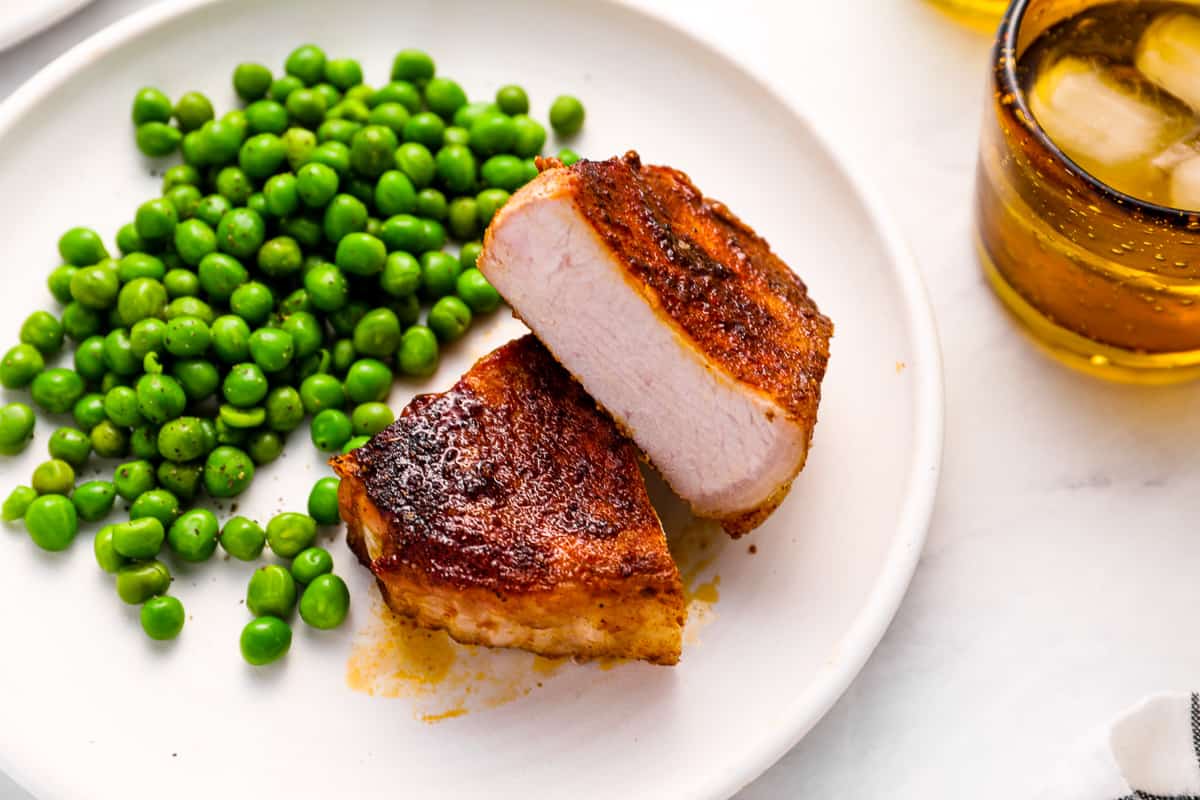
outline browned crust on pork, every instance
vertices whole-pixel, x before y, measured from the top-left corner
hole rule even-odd
[[[394,424],[355,451],[330,461],[343,480],[339,498],[351,548],[376,575],[392,608],[431,627],[444,627],[459,641],[522,647],[549,655],[619,655],[672,664],[677,658],[684,605],[680,579],[638,469],[636,449],[532,336],[526,336],[483,358],[449,392],[416,397]],[[608,633],[600,642],[571,642],[567,623],[585,617]],[[635,633],[642,618],[673,629],[640,650]],[[377,552],[367,552],[367,531],[383,531]],[[536,629],[564,626],[561,638],[540,636]],[[503,635],[488,634],[487,619],[503,628]]]

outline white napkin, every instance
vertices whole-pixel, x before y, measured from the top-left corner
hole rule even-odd
[[[1200,800],[1200,694],[1186,695],[1158,695],[1147,698],[1112,722],[1085,738],[1074,753],[1060,765],[1053,778],[1039,797],[1043,800]]]

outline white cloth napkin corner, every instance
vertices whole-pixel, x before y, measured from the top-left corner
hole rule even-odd
[[[1107,725],[1094,731],[1082,740],[1074,752],[1064,760],[1039,796],[1043,800],[1200,800],[1200,694],[1150,696]]]

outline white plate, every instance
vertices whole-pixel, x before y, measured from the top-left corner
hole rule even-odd
[[[460,654],[456,677],[401,698],[372,696],[347,687],[347,661],[362,654],[355,634],[378,625],[367,577],[338,541],[332,551],[354,594],[352,617],[338,633],[317,633],[297,622],[293,651],[280,666],[254,670],[239,659],[236,640],[247,615],[241,601],[250,566],[223,560],[177,571],[174,591],[190,610],[187,628],[175,644],[151,644],[94,563],[86,533],[64,555],[39,552],[18,529],[0,532],[0,606],[5,609],[0,667],[0,766],[41,798],[237,797],[530,797],[552,792],[576,798],[717,798],[734,793],[793,745],[837,699],[876,645],[901,600],[921,549],[937,481],[942,429],[941,378],[934,326],[916,270],[890,222],[809,125],[736,66],[670,26],[626,8],[586,2],[409,2],[266,0],[151,8],[92,38],[43,71],[0,108],[0,196],[6,269],[0,304],[4,341],[14,341],[20,321],[31,309],[52,304],[43,278],[56,264],[54,242],[68,225],[88,224],[110,235],[159,184],[134,147],[126,109],[136,88],[151,83],[171,93],[203,89],[224,109],[232,105],[229,73],[238,59],[279,65],[294,44],[316,39],[332,54],[361,58],[369,78],[379,82],[397,48],[421,45],[476,98],[508,81],[525,84],[541,117],[557,92],[577,93],[589,109],[586,134],[571,145],[598,158],[636,147],[648,162],[675,164],[752,223],[799,272],[837,329],[812,456],[784,506],[754,535],[734,543],[714,537],[715,560],[699,580],[720,576],[720,600],[693,626],[679,667],[569,665],[534,673],[529,655],[481,650]],[[325,468],[299,431],[283,461],[262,471],[239,510],[263,518],[283,508],[301,509],[311,483]],[[453,350],[436,376],[420,386],[397,385],[391,401],[400,408],[415,389],[444,388],[478,356],[521,330],[498,313]],[[53,426],[42,421],[34,447],[4,466],[5,487],[27,480]],[[471,712],[433,725],[417,718],[462,706]],[[682,525],[676,505],[663,501],[673,535]]]
[[[86,5],[93,0],[11,0],[0,4],[0,52],[33,36]]]

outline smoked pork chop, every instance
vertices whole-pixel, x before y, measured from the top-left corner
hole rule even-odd
[[[697,515],[718,520],[735,537],[757,526],[779,505],[805,462],[815,422],[833,325],[810,299],[805,286],[758,235],[719,202],[704,197],[683,172],[665,167],[643,166],[634,152],[623,158],[564,166],[553,160],[541,160],[542,173],[513,196],[489,225],[478,267],[550,351],[630,436]]]
[[[521,648],[547,656],[620,657],[673,665],[679,659],[685,610],[680,575],[670,556],[662,527],[647,495],[634,447],[533,336],[525,336],[483,357],[449,392],[417,396],[394,423],[360,448],[330,461],[342,478],[338,499],[352,550],[376,577],[389,607],[423,626],[444,629],[459,642]]]

